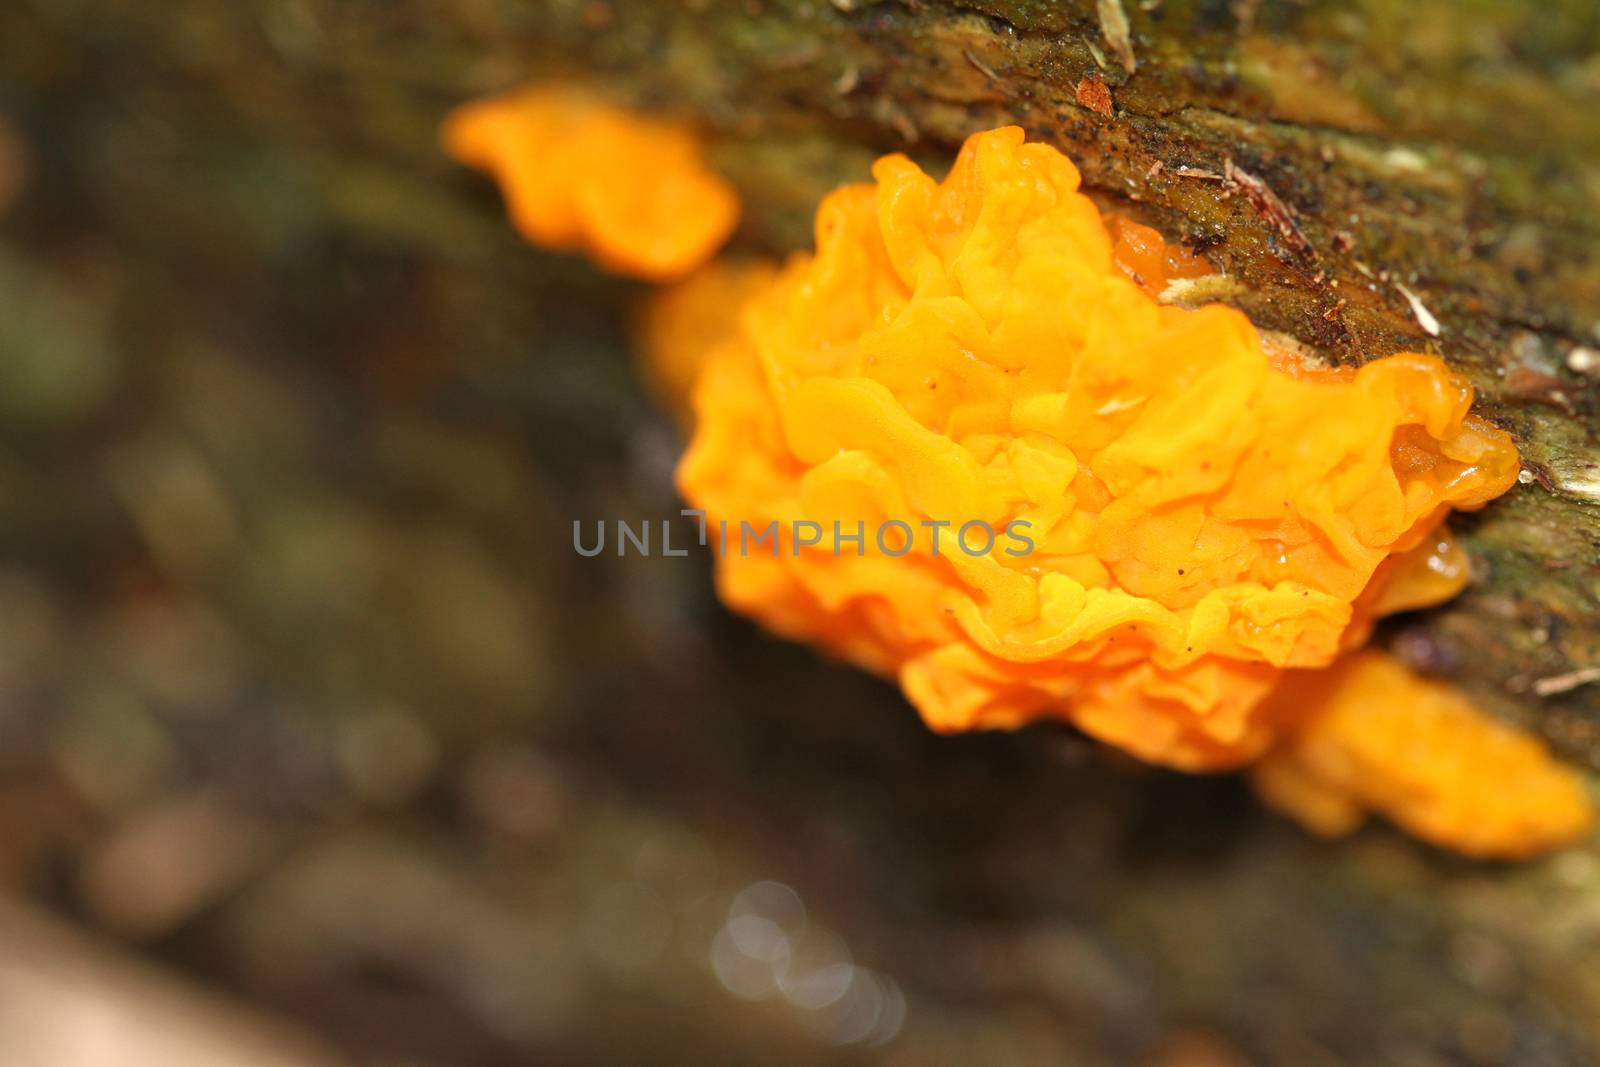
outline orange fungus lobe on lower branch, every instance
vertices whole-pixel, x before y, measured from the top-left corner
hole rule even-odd
[[[1282,742],[1251,771],[1254,784],[1262,797],[1315,833],[1336,836],[1356,827],[1369,812],[1381,813],[1420,838],[1483,858],[1519,859],[1576,840],[1590,830],[1593,810],[1578,774],[1556,762],[1538,740],[1479,712],[1451,687],[1420,677],[1381,653],[1360,652],[1326,670],[1291,673],[1271,699],[1294,724]]]
[[[1271,697],[1285,675],[1324,668],[1365,640],[1378,615],[1446,600],[1466,582],[1464,556],[1441,525],[1451,509],[1476,509],[1515,483],[1519,457],[1508,435],[1470,413],[1473,388],[1437,358],[1405,352],[1353,370],[1292,366],[1267,355],[1257,329],[1236,309],[1163,307],[1153,297],[1165,283],[1207,269],[1138,224],[1103,221],[1066,156],[1010,127],[972,136],[941,183],[898,154],[877,161],[874,182],[837,189],[818,209],[815,253],[799,255],[748,298],[698,374],[694,439],[678,470],[681,492],[713,522],[779,529],[775,552],[719,548],[717,584],[725,601],[771,628],[895,679],[935,730],[1005,727],[1056,717],[1148,761],[1190,770],[1224,769],[1254,761],[1295,728],[1294,708]],[[1028,551],[959,549],[952,535],[973,521],[996,531],[1025,529]],[[894,526],[895,538],[843,542],[837,532]]]
[[[738,196],[731,185],[705,165],[698,136],[682,124],[645,117],[606,102],[575,86],[536,86],[463,105],[446,117],[441,136],[446,148],[455,159],[491,174],[500,185],[513,223],[530,242],[553,249],[582,251],[606,271],[652,281],[669,281],[685,275],[712,257],[731,233],[739,216]]]

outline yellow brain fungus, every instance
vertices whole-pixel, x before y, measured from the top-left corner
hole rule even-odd
[[[638,116],[571,86],[539,86],[463,105],[447,117],[441,134],[446,148],[457,160],[490,173],[501,187],[513,223],[529,241],[547,248],[582,251],[604,270],[652,281],[667,281],[682,277],[709,259],[733,231],[740,209],[734,188],[705,165],[695,133],[678,124]]]
[[[1275,733],[1260,704],[1281,671],[1329,664],[1364,620],[1354,608],[1389,556],[1421,546],[1451,507],[1476,507],[1513,484],[1517,455],[1505,434],[1468,415],[1472,389],[1436,359],[1408,353],[1351,372],[1284,373],[1268,364],[1255,329],[1237,310],[1162,308],[1113,264],[1111,241],[1067,158],[1009,128],[972,137],[942,185],[898,155],[878,161],[876,182],[833,193],[819,210],[816,255],[796,259],[774,285],[746,305],[740,331],[712,357],[698,392],[699,430],[679,473],[684,494],[712,516],[759,523],[905,522],[917,534],[910,553],[787,543],[779,554],[727,552],[719,566],[727,599],[784,633],[814,639],[865,665],[894,674],[934,728],[1005,726],[1055,714],[1146,759],[1195,770],[1231,766],[1258,756]],[[1026,522],[1031,552],[967,554],[954,541],[960,527],[976,520],[995,530]]]
[[[1270,700],[1296,713],[1296,724],[1285,740],[1251,770],[1261,796],[1314,832],[1332,836],[1352,830],[1370,812],[1380,812],[1421,838],[1481,857],[1522,858],[1581,837],[1593,822],[1591,804],[1577,775],[1557,764],[1537,740],[1481,714],[1450,687],[1418,677],[1390,657],[1362,651],[1323,671],[1295,673]]]
[[[1196,771],[1250,763],[1307,715],[1315,699],[1267,699],[1285,673],[1325,667],[1365,640],[1377,615],[1444,600],[1465,583],[1464,559],[1440,525],[1450,509],[1477,508],[1514,484],[1519,460],[1509,436],[1469,413],[1473,389],[1435,357],[1404,353],[1354,369],[1317,369],[1265,353],[1258,332],[1236,309],[1162,307],[1152,297],[1168,280],[1204,271],[1204,262],[1168,252],[1155,233],[1119,220],[1108,230],[1065,156],[1009,127],[970,137],[942,184],[898,154],[877,161],[873,183],[840,188],[819,207],[815,254],[800,256],[744,303],[737,326],[708,356],[696,392],[696,434],[679,470],[680,488],[719,538],[718,584],[725,601],[783,635],[812,642],[896,680],[935,730],[1015,726],[1040,717],[1059,717],[1148,761]],[[1452,840],[1453,815],[1403,814],[1411,777],[1381,774],[1368,751],[1356,773],[1389,783],[1368,794],[1315,759],[1293,780],[1301,795],[1385,811],[1436,840]],[[1505,754],[1475,725],[1453,751],[1462,761]],[[1321,739],[1344,732],[1330,724],[1296,735],[1291,753],[1350,750]],[[1440,795],[1465,781],[1433,765],[1415,773]],[[1437,716],[1412,742],[1468,721],[1463,713]],[[1373,734],[1406,741],[1397,718]],[[1365,659],[1339,678],[1375,677]]]
[[[680,282],[653,291],[644,303],[635,324],[641,369],[658,399],[686,425],[691,423],[689,404],[693,386],[708,355],[736,327],[738,311],[746,299],[769,286],[778,272],[775,264],[765,260],[731,261],[717,259]]]
[[[1113,263],[1151,297],[1159,297],[1167,284],[1174,280],[1200,277],[1212,273],[1211,267],[1203,258],[1190,253],[1181,246],[1167,243],[1158,230],[1116,215],[1107,215],[1104,220],[1112,243]]]
[[[746,299],[770,286],[779,269],[773,261],[717,259],[681,281],[655,290],[643,304],[635,324],[641,369],[654,392],[684,425],[693,427],[689,399],[708,354],[737,329],[739,313]],[[1158,297],[1173,280],[1201,277],[1213,271],[1204,259],[1168,242],[1153,228],[1110,214],[1105,219],[1112,238],[1113,264],[1149,295]]]

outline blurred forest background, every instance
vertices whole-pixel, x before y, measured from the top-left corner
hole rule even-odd
[[[1374,150],[1352,189],[1315,187],[1314,164],[1278,171],[1330,273],[1352,270],[1308,205],[1365,200],[1420,247],[1411,277],[1532,459],[1529,487],[1471,531],[1493,574],[1462,606],[1391,634],[1416,662],[1469,676],[1494,705],[1582,759],[1596,744],[1593,686],[1530,695],[1530,683],[1597,662],[1596,507],[1584,494],[1597,408],[1584,331],[1599,321],[1600,17],[1589,3],[1423,5],[1402,25],[1389,3],[1129,3],[1145,75],[1104,68],[1123,108],[1120,133],[1090,125],[1071,88],[1106,45],[1097,4],[424,2],[13,0],[0,9],[0,887],[0,1065],[226,1065],[781,1064],[1582,1065],[1600,1058],[1600,856],[1592,846],[1519,868],[1469,864],[1377,827],[1330,846],[1261,811],[1234,778],[1190,778],[1136,767],[1051,726],[1009,735],[932,738],[892,688],[763,637],[714,602],[707,558],[574,557],[572,519],[673,517],[678,431],[635,380],[627,321],[643,290],[519,243],[488,184],[449,165],[434,142],[438,118],[460,99],[558,69],[599,71],[641,102],[706,116],[751,203],[742,249],[798,247],[815,195],[891,148],[943,160],[960,134],[1029,107],[995,81],[1063,96],[1055,139],[1082,156],[1098,190],[1139,200],[1169,232],[1217,234],[1213,191],[1127,182],[1164,146],[1323,157],[1392,136],[1440,146],[1430,168]],[[1270,255],[1259,219],[1210,249],[1287,329],[1318,286]],[[1416,335],[1408,304],[1374,286],[1341,335],[1303,337],[1340,353]],[[1369,74],[1407,106],[1356,113]],[[1057,51],[1013,73],[1004,62],[1029,48]],[[1302,96],[1260,94],[1295,70]],[[1389,230],[1353,235],[1375,257]],[[1234,56],[1234,88],[1212,78]],[[1297,127],[1272,111],[1317,112]]]

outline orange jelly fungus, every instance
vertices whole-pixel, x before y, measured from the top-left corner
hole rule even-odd
[[[746,299],[771,285],[778,272],[778,265],[768,260],[718,260],[711,262],[680,282],[654,290],[644,303],[635,324],[642,371],[657,397],[686,425],[693,425],[689,397],[710,352],[737,330],[740,311]],[[1169,245],[1157,230],[1113,214],[1104,217],[1112,240],[1113,264],[1150,296],[1158,297],[1172,280],[1201,277],[1215,272],[1208,262],[1176,245]]]
[[[774,277],[706,274],[646,321],[647,352],[678,389],[697,374],[695,436],[678,472],[681,489],[719,540],[718,583],[724,600],[784,636],[809,641],[898,682],[932,728],[949,731],[1060,718],[1145,760],[1191,770],[1226,769],[1256,760],[1261,794],[1316,831],[1341,833],[1375,810],[1429,840],[1480,856],[1519,857],[1575,838],[1588,826],[1590,806],[1577,780],[1531,739],[1478,713],[1452,692],[1375,653],[1355,653],[1381,615],[1443,602],[1468,582],[1467,556],[1442,527],[1449,510],[1477,508],[1515,483],[1519,460],[1509,436],[1470,413],[1472,387],[1437,359],[1407,352],[1354,369],[1317,367],[1274,347],[1235,309],[1162,307],[1153,297],[1173,279],[1206,272],[1204,262],[1167,248],[1155,232],[1123,220],[1102,221],[1068,159],[1010,127],[971,137],[941,184],[898,154],[877,162],[874,183],[839,189],[818,210],[815,254],[798,256]],[[998,532],[1024,522],[1031,551],[968,551],[957,531],[975,520]]]
[[[1107,215],[1105,221],[1112,243],[1113,260],[1117,267],[1150,296],[1157,298],[1172,280],[1195,278],[1214,273],[1205,259],[1189,252],[1180,245],[1168,244],[1157,230],[1116,215]]]
[[[1472,387],[1435,358],[1405,353],[1350,371],[1282,372],[1267,361],[1257,331],[1239,311],[1215,305],[1194,311],[1161,306],[1114,264],[1112,240],[1065,156],[1009,127],[971,137],[941,184],[898,154],[877,161],[874,183],[840,188],[818,210],[816,254],[800,256],[743,308],[739,329],[710,356],[697,391],[698,430],[678,473],[683,494],[713,520],[780,525],[781,551],[723,551],[718,580],[726,601],[787,636],[810,640],[897,680],[933,728],[1011,727],[1041,716],[1058,716],[1147,760],[1195,770],[1234,766],[1260,755],[1279,730],[1262,701],[1284,670],[1326,666],[1386,607],[1387,560],[1430,543],[1449,509],[1478,507],[1514,484],[1518,457],[1507,435],[1469,414]],[[797,546],[791,537],[794,520],[873,527],[898,519],[916,531],[911,551],[892,556],[877,544]],[[954,544],[956,529],[976,519],[997,530],[1026,521],[1032,552],[969,555]]]
[[[635,324],[642,371],[655,394],[686,426],[692,421],[688,401],[708,354],[735,330],[739,310],[747,299],[771,285],[779,270],[776,264],[766,260],[731,261],[715,260],[681,282],[652,291],[642,307]]]
[[[442,137],[447,151],[458,160],[493,175],[501,187],[513,223],[530,242],[553,249],[581,250],[606,271],[653,281],[669,281],[683,276],[710,259],[731,233],[740,213],[734,188],[705,165],[697,136],[679,124],[642,117],[569,86],[538,86],[458,107],[444,122]]]
[[[1520,859],[1582,837],[1592,824],[1592,806],[1578,775],[1556,763],[1538,740],[1481,714],[1451,687],[1419,677],[1389,656],[1362,651],[1326,670],[1292,675],[1270,702],[1291,704],[1298,724],[1251,772],[1258,793],[1313,832],[1331,836],[1352,831],[1370,811],[1383,814],[1418,837],[1477,857]]]

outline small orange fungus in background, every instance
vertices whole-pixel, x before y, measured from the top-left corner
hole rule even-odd
[[[606,271],[651,281],[669,281],[682,277],[711,258],[731,234],[739,216],[739,200],[732,186],[704,164],[699,140],[689,128],[671,122],[647,118],[608,103],[575,86],[555,85],[533,87],[460,106],[445,121],[441,137],[448,152],[459,161],[490,173],[500,185],[514,226],[531,242],[552,249],[582,251]]]
[[[779,525],[778,550],[719,551],[717,584],[726,603],[786,637],[808,641],[897,681],[933,729],[952,731],[1060,718],[1147,761],[1195,771],[1240,767],[1281,746],[1262,770],[1262,794],[1317,829],[1344,830],[1374,809],[1426,838],[1480,855],[1520,856],[1581,834],[1589,811],[1576,779],[1530,740],[1481,718],[1451,693],[1371,654],[1318,674],[1365,640],[1378,615],[1446,600],[1467,581],[1463,554],[1441,527],[1450,509],[1476,509],[1515,483],[1519,457],[1508,435],[1469,413],[1473,388],[1438,359],[1407,352],[1353,369],[1319,369],[1264,350],[1260,334],[1239,311],[1215,305],[1192,311],[1158,304],[1155,292],[1206,267],[1137,223],[1103,221],[1067,157],[1006,127],[970,137],[943,183],[896,154],[874,165],[875,182],[837,189],[818,209],[815,253],[798,256],[733,312],[683,317],[685,346],[664,356],[663,376],[700,365],[693,441],[678,470],[681,490],[711,528]],[[915,532],[910,544],[796,543],[800,521],[851,531],[902,522]],[[1033,551],[966,553],[955,532],[975,520],[998,532],[1025,522]]]
[[[655,290],[642,305],[635,326],[642,370],[655,396],[686,426],[691,424],[690,395],[708,354],[735,328],[738,312],[747,299],[771,285],[778,272],[777,265],[767,260],[737,260],[719,259],[706,265],[681,282]]]

